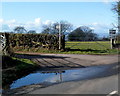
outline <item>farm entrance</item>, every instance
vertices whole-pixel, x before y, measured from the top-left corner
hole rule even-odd
[[[81,51],[82,53],[86,52],[90,52],[99,53],[97,52],[104,53],[106,51],[110,52],[108,51],[110,51],[110,45],[111,47],[110,42],[111,41],[68,41],[65,43],[65,47],[67,51],[78,51],[76,52]]]

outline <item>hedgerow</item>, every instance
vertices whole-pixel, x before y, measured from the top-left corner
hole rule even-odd
[[[18,48],[24,48],[22,49],[31,48],[43,48],[57,50],[59,49],[59,39],[58,35],[44,34],[17,34],[9,33],[5,33],[5,35],[8,35],[9,39],[9,42],[5,42],[10,44],[8,45],[13,49],[17,47]],[[61,49],[64,49],[65,45],[64,36],[60,37],[62,38],[61,41]],[[4,34],[4,33],[0,33],[0,34]]]

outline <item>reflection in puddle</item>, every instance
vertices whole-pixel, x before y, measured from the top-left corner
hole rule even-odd
[[[10,85],[11,89],[16,88],[27,85],[36,84],[40,83],[43,84],[51,84],[56,83],[69,81],[76,80],[83,80],[93,78],[102,76],[106,76],[110,74],[110,72],[109,72],[105,73],[108,68],[108,71],[111,71],[111,68],[113,71],[112,67],[113,68],[114,65],[115,67],[115,63],[113,66],[113,64],[111,65],[107,65],[95,66],[83,68],[72,69],[66,70],[48,70],[50,71],[44,70],[39,70],[34,73],[32,73],[24,77],[17,80]]]

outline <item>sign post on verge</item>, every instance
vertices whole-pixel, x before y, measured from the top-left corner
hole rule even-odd
[[[115,44],[116,32],[116,30],[112,29],[110,29],[109,32],[111,45],[111,49],[113,49]]]

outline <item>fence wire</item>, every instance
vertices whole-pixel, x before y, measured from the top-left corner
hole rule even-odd
[[[100,50],[109,50],[111,47],[110,48],[111,44],[110,46],[110,41],[83,41],[85,42],[81,41],[67,41],[65,44],[65,48],[76,49],[87,49]]]

